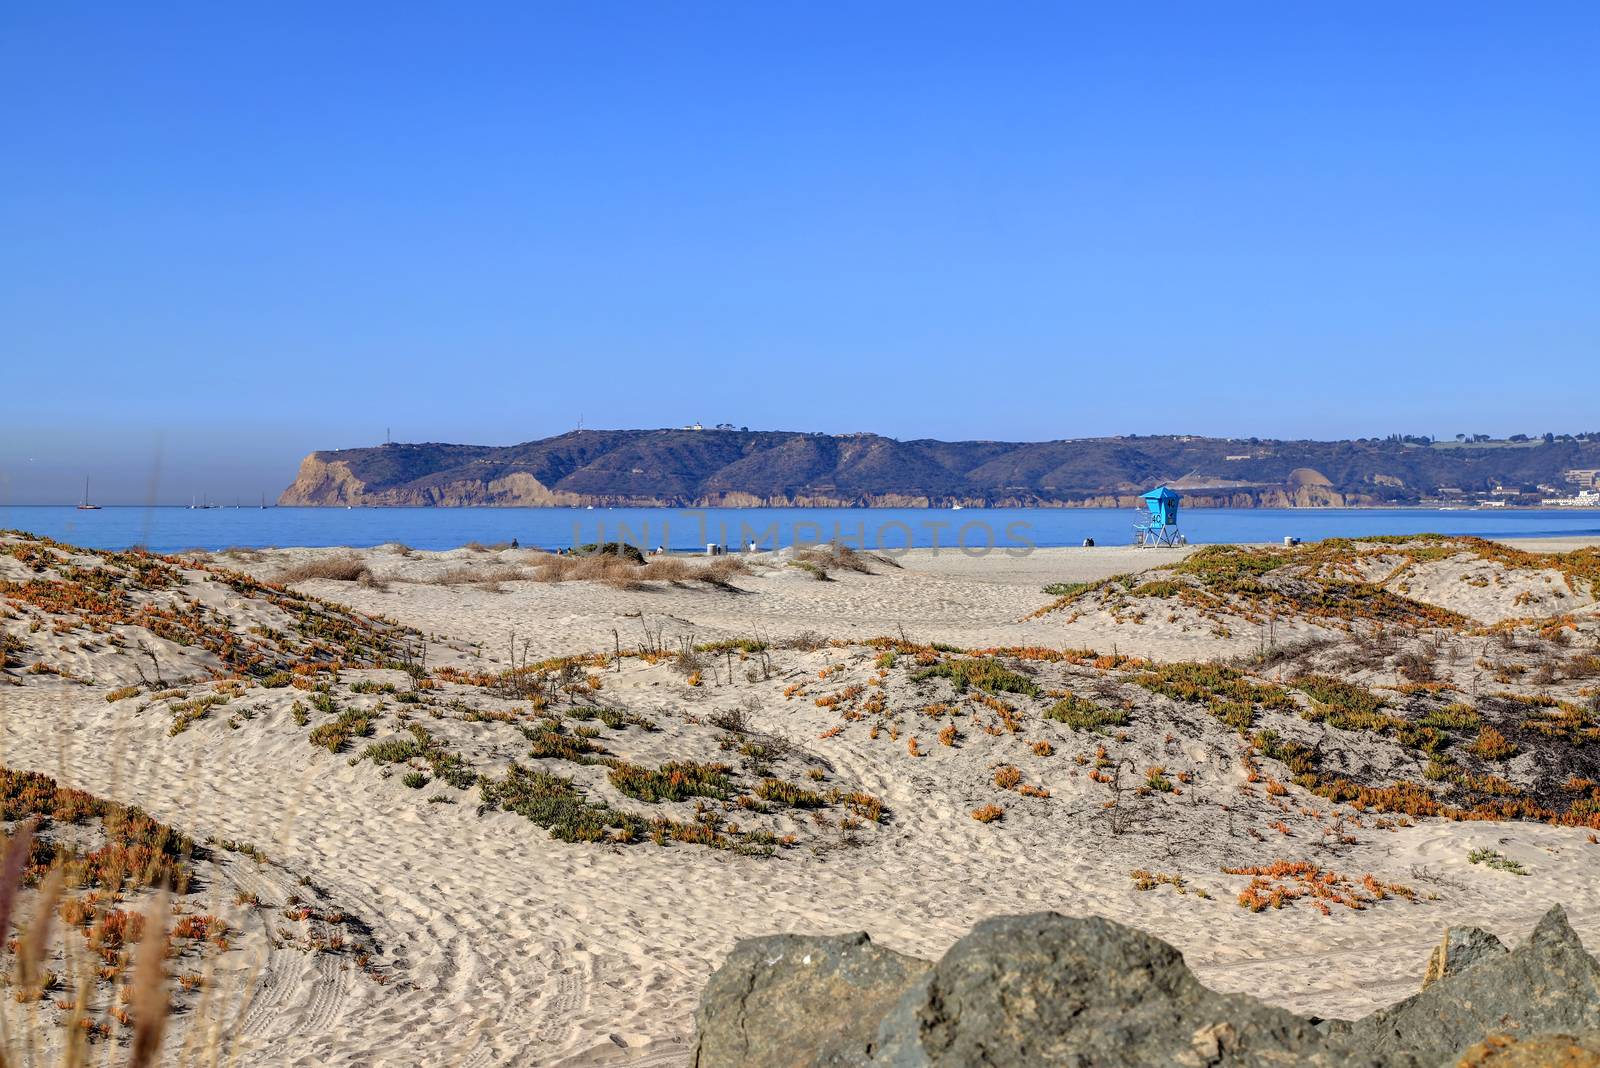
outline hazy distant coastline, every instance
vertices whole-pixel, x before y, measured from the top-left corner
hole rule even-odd
[[[830,435],[794,432],[683,428],[656,430],[585,430],[511,446],[394,443],[368,448],[313,452],[277,501],[281,505],[393,507],[641,507],[1086,508],[1135,507],[1138,494],[1159,483],[1179,489],[1191,508],[1289,508],[1498,506],[1527,507],[1592,486],[1600,467],[1600,435],[1550,435],[1534,439],[1436,441],[1420,436],[1319,442],[1179,436],[1072,439],[1036,443],[900,441],[872,434]]]

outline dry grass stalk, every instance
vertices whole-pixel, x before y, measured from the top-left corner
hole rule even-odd
[[[135,957],[132,990],[132,1005],[135,1015],[132,1041],[128,1064],[129,1068],[144,1068],[157,1062],[170,1008],[166,990],[166,977],[164,963],[167,942],[166,919],[168,908],[168,893],[163,889],[152,898],[145,912],[142,933]]]
[[[23,880],[24,872],[31,849],[37,818],[30,818],[22,823],[8,842],[3,859],[0,863],[0,945],[5,944],[10,931],[11,921]]]
[[[30,996],[43,985],[44,975],[42,964],[45,958],[56,913],[59,906],[65,883],[65,869],[58,864],[51,869],[41,885],[33,915],[17,952],[18,983]]]

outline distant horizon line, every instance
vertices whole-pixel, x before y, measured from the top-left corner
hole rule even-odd
[[[836,438],[878,438],[903,443],[934,441],[952,444],[1052,444],[1155,439],[1255,443],[1266,442],[1332,444],[1340,442],[1463,445],[1486,445],[1505,444],[1536,445],[1564,441],[1584,441],[1600,439],[1600,431],[1517,433],[1500,437],[1481,433],[1444,435],[1396,433],[1353,437],[1302,437],[1246,436],[1176,432],[1099,434],[1043,439],[1014,439],[979,437],[899,437],[874,431],[826,431],[737,427],[727,424],[648,427],[576,427],[542,437],[527,438],[499,445],[468,441],[422,440],[401,441],[390,439],[380,443],[313,450],[313,452],[343,452],[377,448],[431,447],[469,447],[503,449],[584,433],[713,433],[770,434]]]

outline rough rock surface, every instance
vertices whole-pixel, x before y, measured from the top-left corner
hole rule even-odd
[[[898,1068],[968,1065],[1325,1065],[1362,1063],[1330,1049],[1326,1037],[1305,1019],[1242,994],[1219,994],[1200,984],[1176,949],[1159,939],[1098,917],[1081,920],[1043,911],[1029,916],[1006,916],[979,923],[900,999],[878,1030],[878,1048],[871,1063]]]
[[[1457,1063],[1457,1068],[1600,1068],[1600,1031],[1581,1035],[1548,1035],[1520,1039],[1505,1035],[1494,1035],[1471,1047]]]
[[[1471,927],[1448,928],[1430,960],[1424,991],[1358,1021],[1312,1021],[1244,995],[1223,995],[1200,984],[1172,945],[1109,920],[1044,913],[984,920],[933,965],[873,945],[864,933],[830,938],[779,936],[742,941],[712,978],[697,1015],[696,1068],[969,1068],[1030,1068],[1168,1065],[1208,1068],[1306,1065],[1330,1068],[1600,1068],[1600,962],[1586,952],[1558,905],[1545,915],[1527,942],[1509,951],[1491,934]]]
[[[1494,935],[1479,928],[1451,926],[1446,929],[1438,946],[1432,951],[1422,982],[1423,990],[1445,976],[1458,974],[1478,962],[1506,953],[1507,949]]]
[[[1587,953],[1568,923],[1563,909],[1557,905],[1542,918],[1527,942],[1502,956],[1437,980],[1420,993],[1353,1023],[1345,1035],[1354,1047],[1385,1054],[1411,1053],[1426,1063],[1446,1063],[1493,1033],[1507,1033],[1518,1037],[1549,1033],[1570,1034],[1600,1030],[1600,963]]]
[[[864,1066],[869,1063],[870,1046],[879,1021],[903,991],[928,969],[929,963],[874,945],[864,932],[834,937],[774,936],[742,940],[710,980],[696,1018],[698,1037],[693,1063],[699,1068],[758,1066],[781,1068]]]

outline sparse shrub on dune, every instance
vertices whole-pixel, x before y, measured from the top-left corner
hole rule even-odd
[[[1418,721],[1421,725],[1433,727],[1440,730],[1476,730],[1481,724],[1481,718],[1477,711],[1468,703],[1454,703],[1444,707],[1427,712]]]
[[[345,582],[374,581],[369,567],[359,557],[347,555],[312,559],[292,566],[274,576],[273,581],[285,586],[312,580],[320,580]]]
[[[1291,712],[1297,707],[1289,694],[1280,687],[1256,683],[1236,669],[1213,663],[1179,662],[1152,666],[1131,680],[1148,690],[1181,701],[1208,704],[1211,714],[1244,734],[1253,726],[1257,708]]]
[[[1401,676],[1413,683],[1429,683],[1435,681],[1437,675],[1433,658],[1424,651],[1410,650],[1396,660],[1396,667]]]
[[[212,708],[226,704],[229,700],[226,696],[219,694],[210,694],[197,697],[193,699],[174,704],[170,708],[173,717],[168,732],[169,736],[175,736],[187,730],[195,722],[206,717]]]
[[[524,726],[520,728],[531,744],[528,756],[535,759],[554,759],[584,764],[594,762],[594,754],[604,753],[603,747],[591,739],[567,733],[559,720],[551,718],[544,721],[537,727]]]
[[[699,583],[723,589],[734,589],[730,580],[735,576],[749,574],[751,570],[744,562],[734,557],[722,556],[703,564],[696,564],[679,557],[659,557],[651,559],[637,572],[640,580],[648,582],[662,581],[680,585]]]
[[[826,648],[830,645],[830,639],[823,635],[811,630],[805,630],[794,635],[780,639],[776,643],[778,648],[802,651],[815,651]]]
[[[861,791],[852,791],[832,790],[827,797],[828,802],[832,804],[842,804],[854,814],[872,823],[882,822],[888,813],[882,799]]]
[[[824,796],[800,786],[773,778],[766,778],[758,785],[755,792],[757,797],[769,802],[796,808],[819,808],[829,803]]]
[[[1468,857],[1470,863],[1483,865],[1495,870],[1505,871],[1516,875],[1527,876],[1529,872],[1518,862],[1506,857],[1497,850],[1485,848],[1478,848],[1470,851]]]
[[[685,558],[663,556],[654,558],[643,564],[638,572],[640,579],[648,581],[660,581],[674,583],[684,583],[693,579],[697,571]]]
[[[1325,721],[1332,727],[1347,730],[1362,730],[1389,733],[1405,732],[1412,727],[1405,719],[1383,712],[1383,701],[1375,694],[1357,685],[1327,675],[1302,675],[1291,681],[1312,699],[1312,707],[1302,714],[1311,721]]]
[[[700,644],[695,647],[695,651],[706,653],[722,653],[732,650],[747,654],[757,653],[765,651],[771,647],[770,643],[761,639],[744,637],[726,639]]]
[[[838,542],[834,542],[824,546],[813,546],[797,549],[787,565],[807,572],[820,581],[831,581],[831,572],[837,570],[871,575],[875,573],[874,566],[898,569],[902,566],[893,557],[886,554],[856,549]]]
[[[427,580],[430,584],[451,586],[458,585],[471,585],[480,586],[494,590],[502,583],[526,580],[527,576],[521,568],[510,566],[476,567],[468,565],[451,568]]]
[[[750,574],[750,569],[743,561],[733,557],[724,556],[716,558],[709,563],[701,566],[693,576],[694,580],[709,585],[726,589],[732,589],[731,579],[736,576]]]
[[[728,798],[732,791],[728,765],[685,761],[667,763],[655,768],[619,762],[609,773],[609,781],[623,794],[645,802],[682,801],[692,797]]]
[[[1038,618],[1066,608],[1086,599],[1090,594],[1103,590],[1109,591],[1130,589],[1140,581],[1137,574],[1119,574],[1104,579],[1086,582],[1051,583],[1045,586],[1042,591],[1056,599],[1029,614],[1025,619]]]
[[[415,738],[394,738],[368,745],[361,754],[361,758],[370,760],[379,765],[394,763],[400,763],[421,755],[422,747]]]
[[[655,557],[647,562],[629,553],[598,552],[580,555],[548,555],[533,564],[535,580],[544,582],[592,581],[627,590],[645,590],[652,581],[681,585],[699,583],[732,590],[731,580],[734,576],[748,573],[749,569],[742,561],[729,557],[720,557],[701,565],[679,557]]]
[[[479,785],[484,807],[499,808],[518,813],[547,829],[552,837],[567,842],[595,842],[610,838],[623,841],[639,840],[648,832],[649,821],[602,804],[588,802],[571,779],[540,771],[533,771],[513,762],[502,779],[481,778]]]
[[[369,712],[353,709],[340,712],[334,722],[319,725],[310,732],[309,740],[312,744],[326,749],[331,753],[338,753],[344,750],[353,738],[370,735],[372,731]]]
[[[1069,693],[1056,702],[1043,713],[1044,717],[1062,722],[1074,730],[1094,730],[1108,726],[1123,726],[1129,722],[1129,713],[1124,709],[1105,706],[1093,701]]]
[[[1517,746],[1506,738],[1502,733],[1492,726],[1484,724],[1470,750],[1477,756],[1485,760],[1503,760],[1508,759],[1519,751]]]
[[[602,543],[586,543],[574,549],[572,555],[581,557],[588,556],[615,556],[636,564],[643,564],[646,560],[641,548],[626,542],[616,541],[609,541]]]
[[[946,660],[913,672],[911,677],[914,682],[935,678],[949,679],[959,693],[971,688],[986,692],[1006,692],[1034,696],[1039,692],[1039,688],[1032,678],[1008,669],[992,658],[980,657]]]
[[[569,555],[551,554],[534,562],[534,580],[542,582],[594,581],[621,589],[639,589],[641,584],[640,566],[621,556],[608,553],[597,553],[590,555]]]
[[[1237,896],[1239,906],[1253,912],[1282,908],[1299,899],[1307,899],[1323,916],[1331,913],[1330,905],[1340,905],[1358,912],[1385,900],[1398,899],[1414,903],[1419,900],[1416,891],[1402,884],[1383,882],[1368,873],[1359,880],[1353,880],[1309,861],[1278,860],[1266,865],[1222,868],[1225,874],[1251,876],[1251,881]]]
[[[1003,818],[1005,810],[1001,806],[994,804],[987,804],[972,810],[970,814],[973,819],[981,823],[991,823]]]
[[[1181,896],[1188,892],[1187,882],[1182,876],[1166,873],[1149,871],[1145,869],[1135,869],[1130,872],[1136,890],[1144,891],[1153,890],[1162,885],[1171,885]]]

